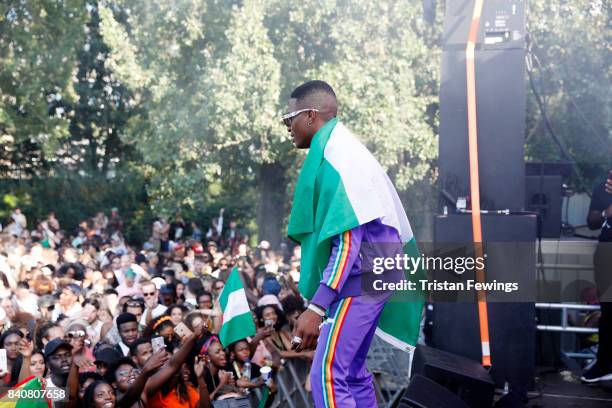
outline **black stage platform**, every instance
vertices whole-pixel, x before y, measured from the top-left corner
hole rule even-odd
[[[536,381],[537,391],[529,393],[530,402],[527,407],[534,408],[612,408],[612,381],[600,384],[596,386],[585,385],[580,382],[579,375],[566,371],[550,371],[537,377]]]

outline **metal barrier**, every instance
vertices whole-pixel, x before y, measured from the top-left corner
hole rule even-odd
[[[274,379],[277,385],[277,391],[274,398],[269,406],[273,408],[281,407],[298,408],[312,408],[314,405],[310,393],[305,390],[304,385],[309,374],[311,364],[301,359],[291,359],[284,362],[278,372],[276,372]],[[260,389],[255,389],[251,396],[251,403],[255,408],[261,400],[262,395]]]
[[[599,310],[601,307],[594,305],[573,304],[561,303],[536,303],[535,306],[538,309],[548,309],[550,310],[555,309],[561,311],[561,325],[537,325],[537,330],[544,331],[548,331],[572,333],[598,333],[598,329],[593,328],[570,326],[568,324],[568,310]]]
[[[374,336],[367,358],[367,363],[369,371],[374,375],[374,386],[380,407],[390,407],[396,399],[400,397],[409,380],[410,366],[410,355],[390,345],[376,336]]]
[[[535,306],[537,309],[556,310],[560,310],[561,314],[561,325],[537,325],[537,330],[542,331],[555,332],[573,334],[591,334],[598,333],[598,329],[596,328],[569,326],[568,321],[568,310],[582,310],[591,311],[600,310],[600,306],[594,305],[575,304],[565,303],[536,303]],[[565,357],[570,358],[592,359],[596,357],[594,353],[574,352],[564,351],[562,346],[560,351]]]
[[[389,407],[401,394],[409,379],[409,354],[393,347],[376,336],[374,336],[367,359],[367,365],[374,378],[374,387],[380,407]],[[278,390],[270,407],[307,408],[315,407],[310,393],[304,389],[304,385],[310,371],[310,363],[301,359],[291,359],[284,362],[281,368],[274,377]],[[251,397],[252,405],[256,407],[261,398],[261,390],[255,389]]]

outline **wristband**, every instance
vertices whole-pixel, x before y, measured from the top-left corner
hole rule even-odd
[[[321,308],[311,303],[310,303],[307,309],[312,311],[316,313],[318,315],[323,318],[325,317],[325,311]]]

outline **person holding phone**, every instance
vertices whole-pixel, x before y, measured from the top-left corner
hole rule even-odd
[[[205,369],[203,375],[211,399],[214,400],[216,393],[225,385],[230,385],[235,386],[235,380],[231,372],[226,369],[227,361],[227,356],[217,336],[213,335],[206,339],[200,348],[196,361],[204,363]]]
[[[23,333],[18,328],[10,328],[1,335],[0,340],[0,348],[5,350],[7,363],[6,372],[2,373],[0,371],[4,385],[11,385],[17,383],[17,376],[12,377],[13,366],[17,361],[20,356],[19,348],[20,342],[24,337]]]
[[[598,239],[599,243],[594,255],[594,268],[595,280],[599,294],[601,313],[599,321],[599,344],[596,363],[582,375],[581,380],[586,383],[595,383],[612,380],[612,170],[610,170],[606,180],[596,186],[593,191],[587,221],[589,228],[593,230],[601,229]]]

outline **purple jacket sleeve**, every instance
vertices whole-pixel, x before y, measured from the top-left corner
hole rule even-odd
[[[363,236],[363,230],[361,225],[332,238],[331,253],[329,261],[324,271],[320,285],[312,299],[312,303],[327,309],[335,299],[342,288],[346,280],[350,274],[352,268],[359,256],[360,248]]]

